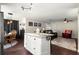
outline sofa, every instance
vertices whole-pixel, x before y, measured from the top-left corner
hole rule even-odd
[[[53,30],[44,30],[43,33],[53,34],[55,35],[51,36],[51,40],[52,40],[58,37],[58,36],[57,32],[53,32]]]

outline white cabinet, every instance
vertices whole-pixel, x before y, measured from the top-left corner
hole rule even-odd
[[[43,37],[39,36],[35,36],[26,34],[25,34],[24,38],[25,36],[24,41],[24,47],[30,52],[35,55],[49,55],[50,53],[50,40],[47,40],[45,35],[44,37],[42,36]]]

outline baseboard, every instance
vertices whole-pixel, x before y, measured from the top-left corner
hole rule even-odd
[[[76,39],[77,40],[79,38],[70,38],[72,39]]]

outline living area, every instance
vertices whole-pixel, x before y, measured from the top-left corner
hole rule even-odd
[[[4,54],[7,55],[77,55],[78,53],[78,25],[77,21],[78,22],[77,18],[78,4],[76,3],[10,3],[12,4],[8,3],[3,3],[5,4],[1,4],[1,12],[5,13],[4,14],[4,31],[5,35],[4,36],[4,43],[5,41],[4,48]]]
[[[58,37],[51,41],[51,42],[53,45],[58,46],[58,47],[53,47],[53,53],[55,53],[55,54],[63,54],[61,53],[61,50],[64,52],[64,54],[67,54],[67,51],[62,49],[61,48],[59,49],[60,51],[58,51],[58,49],[59,47],[65,48],[69,50],[72,50],[73,52],[78,52],[78,30],[77,30],[78,28],[77,27],[78,25],[77,25],[78,23],[77,23],[78,21],[77,20],[70,21],[65,23],[65,21],[63,22],[63,21],[54,21],[50,23],[50,25],[52,28],[53,31],[56,31],[58,33]],[[69,52],[70,54],[72,54],[72,52]],[[65,19],[66,20],[66,19]],[[55,50],[55,51],[54,50]],[[73,53],[74,54],[74,53]]]

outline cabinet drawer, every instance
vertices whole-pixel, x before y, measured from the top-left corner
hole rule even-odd
[[[50,52],[50,40],[46,40],[46,37],[43,38],[38,36],[37,38],[37,36],[27,35],[25,38],[25,43],[24,44],[26,48],[27,50],[28,48],[28,52],[29,50],[32,54],[39,55],[44,54],[42,55],[46,54],[49,54]]]
[[[41,39],[37,38],[34,37],[33,40],[33,47],[35,47],[39,49],[41,48]]]
[[[41,49],[39,49],[35,47],[34,49],[33,47],[31,52],[36,55],[40,55],[41,53]]]
[[[41,50],[41,40],[35,37],[32,37],[31,44],[32,51],[31,52],[36,55],[40,54]]]

